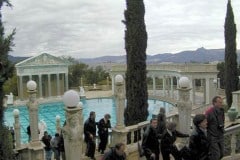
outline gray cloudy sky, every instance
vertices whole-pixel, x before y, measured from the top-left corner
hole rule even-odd
[[[124,33],[125,27],[120,21],[124,19],[123,12],[126,7],[125,0],[31,0],[10,0],[14,7],[11,9],[7,7],[3,7],[3,17],[6,33],[8,33],[14,28],[18,29],[14,42],[15,44],[14,51],[9,54],[16,56],[33,56],[45,52],[58,56],[65,55],[69,55],[75,58],[89,58],[107,55],[122,55],[126,54],[124,47]],[[151,55],[161,53],[175,53],[184,50],[195,50],[202,46],[208,49],[219,48],[224,48],[224,24],[227,0],[144,0],[146,10],[145,19],[148,35],[148,43],[147,54]],[[240,47],[240,0],[232,0],[232,6],[234,11],[236,24],[238,29],[237,38],[238,50]]]

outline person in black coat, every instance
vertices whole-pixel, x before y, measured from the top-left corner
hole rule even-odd
[[[90,157],[91,159],[95,159],[94,155],[95,155],[96,144],[95,140],[96,136],[96,127],[97,123],[95,121],[95,116],[96,118],[95,112],[91,111],[88,119],[85,121],[84,126],[84,135],[85,141],[87,145],[86,156]]]
[[[174,143],[176,142],[177,137],[189,137],[189,135],[188,134],[184,134],[176,130],[176,123],[172,122],[168,122],[166,126],[166,130],[164,132],[161,137],[161,151],[163,159],[164,160],[170,160],[170,154],[172,154],[174,156],[175,160],[181,160],[181,155]]]
[[[203,114],[199,114],[195,116],[193,120],[193,123],[195,127],[190,137],[189,147],[191,154],[191,160],[209,160],[209,154],[210,156],[209,150],[210,144],[207,137],[207,119],[205,115]]]
[[[159,160],[159,152],[160,154],[159,148],[159,144],[158,137],[159,139],[157,132],[157,119],[151,119],[150,121],[150,125],[145,131],[143,135],[142,146],[143,151],[144,149],[144,154],[147,160]]]
[[[126,160],[126,155],[124,151],[125,149],[125,145],[122,143],[118,143],[114,146],[116,147],[111,148],[108,152],[105,153],[102,160]]]
[[[108,128],[111,128],[110,118],[111,118],[110,114],[106,114],[105,113],[104,118],[101,119],[98,123],[98,134],[100,139],[99,148],[98,146],[98,151],[102,153],[103,155],[105,148],[106,150],[106,146],[108,142]]]

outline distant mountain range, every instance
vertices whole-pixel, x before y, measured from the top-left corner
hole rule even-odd
[[[225,50],[223,49],[206,49],[202,47],[194,51],[184,51],[177,53],[173,54],[171,53],[167,53],[152,55],[147,55],[147,63],[150,64],[167,62],[180,63],[187,63],[191,62],[198,63],[204,63],[216,61],[224,61],[224,56]],[[124,55],[120,56],[106,56],[94,58],[83,58],[79,59],[80,62],[88,64],[110,63],[126,63],[126,56]],[[238,62],[240,59],[240,50],[237,51],[238,55]]]
[[[202,47],[194,51],[184,51],[177,53],[173,54],[171,53],[167,53],[152,55],[147,55],[147,63],[150,64],[167,62],[180,63],[187,63],[191,62],[196,63],[204,63],[216,61],[224,61],[224,49],[206,49]],[[97,65],[105,63],[105,64],[114,63],[118,63],[122,64],[126,63],[126,55],[121,55],[123,56],[105,56],[94,58],[82,58],[78,59],[80,63],[81,62],[90,65]],[[9,55],[9,59],[14,63],[20,62],[21,61],[30,57],[16,57]],[[240,61],[240,50],[237,51],[238,57],[238,61]]]

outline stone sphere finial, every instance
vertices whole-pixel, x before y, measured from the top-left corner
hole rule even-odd
[[[14,109],[13,112],[13,113],[14,116],[18,116],[19,114],[19,110],[18,109]]]
[[[182,88],[189,88],[190,86],[190,81],[188,77],[181,77],[179,80],[179,87]]]
[[[29,91],[33,91],[36,90],[37,86],[36,82],[32,80],[31,80],[27,82],[27,88]]]
[[[60,116],[58,115],[56,115],[56,120],[60,120]]]
[[[217,79],[213,79],[213,83],[216,84],[217,84]]]
[[[72,90],[69,90],[65,92],[63,96],[63,101],[65,105],[66,106],[70,108],[73,108],[77,106],[80,100],[80,97],[76,91]]]
[[[124,80],[123,76],[119,74],[115,76],[115,83],[118,84],[122,84]]]

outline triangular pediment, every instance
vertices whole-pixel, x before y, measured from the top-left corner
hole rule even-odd
[[[41,54],[37,56],[31,57],[25,60],[20,62],[15,65],[16,67],[29,66],[36,66],[53,65],[68,65],[68,62],[67,62],[62,59],[51,55],[46,53],[42,53],[44,54]]]

